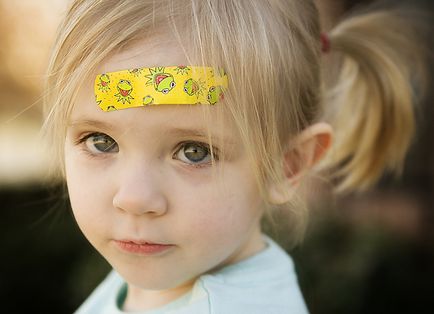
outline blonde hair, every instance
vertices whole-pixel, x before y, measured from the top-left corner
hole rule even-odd
[[[424,53],[420,36],[410,23],[414,13],[391,8],[387,10],[377,10],[352,16],[339,23],[330,33],[331,48],[334,54],[329,65],[328,78],[323,80],[325,89],[324,93],[325,117],[337,130],[334,140],[334,146],[323,162],[323,168],[333,169],[328,173],[338,180],[337,189],[342,192],[358,189],[363,190],[374,184],[381,176],[385,170],[396,173],[400,172],[408,149],[415,132],[414,119],[414,101],[416,97],[412,83],[418,86],[420,95],[425,83]],[[339,70],[332,74],[333,68]]]
[[[289,139],[295,137],[299,132],[323,117],[321,107],[321,72],[320,31],[317,11],[312,1],[269,0],[265,1],[231,0],[162,0],[157,3],[153,0],[75,0],[59,29],[50,64],[45,103],[46,121],[45,127],[51,135],[51,141],[61,174],[67,120],[81,84],[104,59],[139,40],[152,36],[154,32],[168,29],[174,34],[190,57],[206,65],[223,67],[230,77],[231,85],[225,96],[225,106],[239,130],[255,169],[259,185],[263,187],[270,182],[279,182],[284,177],[283,152],[291,148]],[[396,21],[397,28],[402,22],[385,12],[370,18],[354,17],[340,25],[331,34],[332,47],[344,55],[339,61],[341,69],[334,82],[336,86],[323,102],[340,114],[330,115],[329,107],[324,112],[336,126],[337,134],[346,133],[351,137],[336,135],[336,147],[324,169],[345,163],[336,173],[343,178],[343,188],[352,188],[373,183],[385,167],[395,166],[401,162],[411,137],[413,125],[410,73],[398,50],[394,50],[395,44],[412,39],[399,34],[387,37],[392,29],[388,21]],[[305,214],[301,207],[295,209],[286,204],[294,215],[294,234],[301,234],[305,224]],[[363,121],[375,121],[375,132],[367,131]],[[373,30],[370,24],[374,20],[383,28],[374,30],[382,35],[371,34]],[[359,100],[355,105],[357,110],[347,109],[356,96]],[[360,148],[353,144],[354,138],[362,139]],[[375,48],[369,40],[370,35],[376,35]],[[388,129],[389,118],[396,127]]]

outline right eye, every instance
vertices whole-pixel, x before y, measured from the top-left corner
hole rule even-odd
[[[103,133],[92,133],[87,135],[79,141],[84,143],[90,153],[94,154],[111,153],[115,153],[119,152],[119,147],[115,140],[109,136]]]

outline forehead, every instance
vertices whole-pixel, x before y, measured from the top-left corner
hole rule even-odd
[[[161,130],[178,128],[183,129],[192,128],[210,131],[219,138],[225,138],[235,132],[235,127],[225,115],[221,102],[214,105],[163,105],[124,109],[110,112],[101,111],[94,99],[94,78],[97,74],[141,67],[151,67],[191,63],[181,46],[171,37],[155,38],[140,41],[112,55],[101,63],[93,75],[84,82],[69,117],[70,123],[75,124],[81,121],[95,121],[127,128],[131,130],[144,131],[154,126]]]
[[[183,47],[177,42],[173,36],[168,33],[158,35],[149,38],[134,42],[116,53],[113,54],[102,63],[97,69],[96,74],[111,72],[116,71],[144,67],[166,66],[170,65],[185,64],[191,63],[185,52]]]

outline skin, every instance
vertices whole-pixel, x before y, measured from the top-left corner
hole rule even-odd
[[[155,106],[104,112],[95,103],[90,79],[79,92],[79,96],[69,118],[65,150],[66,177],[73,213],[81,230],[90,242],[128,282],[128,293],[124,310],[146,310],[166,304],[190,290],[194,282],[200,275],[247,258],[264,249],[259,222],[263,212],[263,204],[244,149],[237,132],[227,120],[223,128],[219,119],[205,121],[201,106]],[[164,45],[152,45],[141,43],[109,59],[101,65],[97,72],[103,73],[121,69],[171,64],[184,64],[188,61],[179,49],[173,49],[176,44]],[[225,155],[220,154],[215,162],[216,172],[209,161],[194,164],[187,159],[185,151],[179,149],[181,142],[201,142],[207,144],[207,129],[212,130],[213,145],[217,151],[224,149]],[[173,245],[161,254],[148,255],[126,252],[119,248],[116,241],[130,239]],[[98,150],[109,138],[117,142],[118,152],[115,148],[105,152]]]
[[[66,177],[73,213],[81,230],[89,241],[127,282],[128,292],[123,309],[127,311],[149,310],[167,304],[189,291],[199,276],[255,255],[265,248],[260,229],[260,221],[264,206],[249,161],[238,132],[228,119],[205,119],[201,106],[176,105],[142,107],[109,112],[102,111],[94,102],[92,80],[88,80],[83,86],[69,118],[65,143],[65,159]],[[159,66],[170,64],[187,64],[187,59],[175,42],[162,43],[155,39],[131,47],[105,61],[96,72],[102,73],[131,68]],[[331,131],[327,125],[319,124],[302,133],[300,148],[310,168],[329,146]],[[157,254],[128,253],[118,246],[118,240],[137,240],[171,245],[169,249]],[[216,156],[213,167],[209,157],[192,162],[188,157],[192,146],[199,150],[207,146],[209,130]],[[271,201],[275,203],[286,202],[288,193],[279,193],[282,187],[292,189],[295,183],[289,176],[282,186],[270,186]],[[210,117],[215,117],[221,107],[210,106]],[[290,165],[290,152],[286,157]]]

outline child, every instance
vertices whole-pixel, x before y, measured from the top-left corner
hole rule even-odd
[[[412,130],[411,90],[404,46],[398,51],[391,48],[406,36],[404,30],[390,37],[372,29],[365,33],[366,21],[355,18],[343,24],[328,38],[323,35],[323,50],[335,49],[342,53],[338,59],[341,71],[333,76],[325,75],[327,85],[339,86],[326,98],[321,95],[320,63],[321,47],[317,13],[312,1],[269,0],[265,1],[223,0],[142,0],[75,0],[72,4],[59,31],[50,66],[46,104],[46,127],[50,132],[54,156],[60,173],[66,180],[73,213],[84,235],[115,269],[76,313],[119,313],[132,311],[145,313],[307,313],[290,257],[271,239],[261,233],[260,219],[277,208],[287,210],[292,216],[294,240],[302,234],[305,216],[301,206],[294,206],[302,180],[308,170],[317,165],[331,145],[332,127],[322,117],[330,112],[338,128],[330,160],[340,167],[338,172],[342,190],[373,183],[385,168],[398,166],[403,158]],[[390,19],[390,30],[401,25],[398,18],[383,13],[370,16],[368,25]],[[320,107],[321,102],[327,106],[324,115]]]

